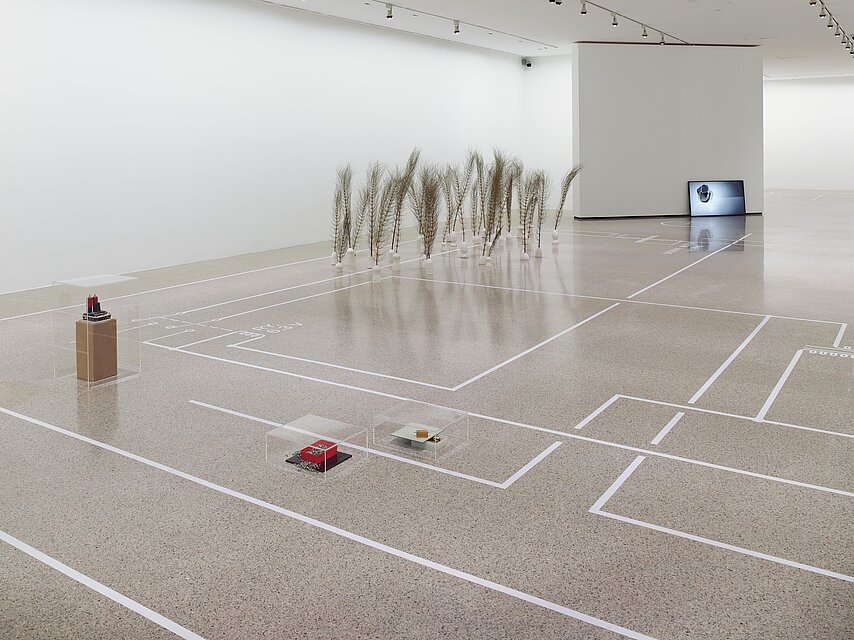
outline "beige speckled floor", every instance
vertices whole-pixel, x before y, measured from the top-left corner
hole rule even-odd
[[[373,638],[755,638],[835,640],[854,637],[854,331],[854,209],[854,193],[768,192],[765,216],[714,228],[708,247],[693,241],[702,229],[684,219],[574,221],[565,225],[557,251],[547,242],[543,259],[522,263],[515,239],[498,251],[490,268],[447,248],[425,275],[412,242],[404,245],[402,270],[373,285],[364,253],[343,275],[333,271],[325,243],[139,273],[139,326],[124,335],[141,341],[141,373],[91,389],[69,377],[55,378],[55,334],[70,315],[49,311],[57,298],[47,289],[0,296],[0,638]],[[469,440],[434,459],[398,448],[331,471],[325,480],[271,466],[265,460],[265,432],[311,414],[370,428],[372,419],[406,398],[469,411]]]

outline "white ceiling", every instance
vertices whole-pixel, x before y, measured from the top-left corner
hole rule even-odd
[[[811,7],[807,0],[601,0],[595,3],[649,26],[649,39],[641,39],[641,26],[619,18],[619,27],[612,28],[610,14],[589,3],[587,16],[580,15],[580,0],[564,0],[560,6],[545,0],[403,0],[394,3],[394,19],[387,21],[385,3],[375,0],[260,0],[267,3],[486,48],[523,56],[566,55],[572,43],[580,41],[659,42],[658,30],[693,44],[761,45],[764,56],[766,77],[854,76],[854,59],[818,16],[819,6]],[[854,0],[825,0],[825,4],[849,35],[854,36]],[[461,20],[461,33],[454,35],[452,19]]]

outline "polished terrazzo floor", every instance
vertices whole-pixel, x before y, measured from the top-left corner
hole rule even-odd
[[[543,258],[522,262],[516,240],[497,250],[492,267],[461,259],[455,247],[437,248],[432,274],[421,269],[413,241],[404,245],[401,269],[372,284],[366,255],[341,274],[330,267],[326,243],[138,273],[113,306],[139,315],[122,340],[140,343],[139,371],[91,388],[63,374],[63,326],[78,310],[53,311],[57,292],[45,289],[0,296],[0,638],[419,638],[714,638],[837,639],[854,637],[854,328],[854,193],[768,192],[765,215],[722,221],[659,219],[567,222],[556,249],[546,241]],[[267,463],[265,433],[311,414],[365,428],[368,454],[319,478]],[[409,398],[469,413],[467,440],[436,455],[390,449],[371,436],[375,417]]]

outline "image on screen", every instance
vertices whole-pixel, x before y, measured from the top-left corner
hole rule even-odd
[[[711,216],[742,215],[746,213],[744,190],[744,184],[742,180],[732,180],[730,181],[692,181],[688,183],[690,212],[691,216]]]

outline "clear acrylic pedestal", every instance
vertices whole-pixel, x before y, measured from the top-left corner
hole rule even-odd
[[[136,376],[141,372],[140,335],[139,281],[132,277],[109,274],[99,275],[53,282],[51,289],[54,379],[71,378],[88,387],[116,382]],[[102,310],[110,314],[110,318],[94,321],[83,319],[87,309],[87,298],[92,295],[98,296]]]
[[[347,474],[360,466],[369,456],[367,429],[337,421],[312,415],[308,415],[267,432],[265,439],[265,455],[267,463],[277,468],[320,478],[324,478]]]
[[[446,456],[467,445],[470,439],[469,417],[467,413],[420,402],[407,401],[396,405],[376,416],[373,421],[373,443],[376,448],[417,459],[429,459],[434,461],[441,457]]]

